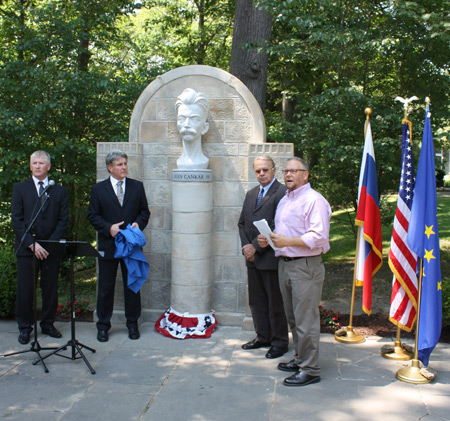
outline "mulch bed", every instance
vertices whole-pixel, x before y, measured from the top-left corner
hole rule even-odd
[[[353,324],[354,332],[360,335],[365,336],[396,337],[397,327],[389,321],[389,315],[378,313],[369,316],[365,314],[363,315],[353,315]],[[444,326],[441,335],[439,342],[450,343],[450,326]],[[349,314],[340,314],[338,321],[341,327],[347,327],[349,323]],[[413,332],[409,333],[401,329],[401,338],[415,340],[415,327]],[[329,326],[322,326],[321,332],[334,334],[336,330]]]

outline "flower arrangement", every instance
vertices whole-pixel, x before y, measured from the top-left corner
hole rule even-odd
[[[340,315],[341,317],[341,312],[334,312],[332,308],[328,310],[322,306],[319,306],[320,316],[320,322],[321,326],[329,326],[335,329],[339,329],[341,326],[339,322],[338,321]]]
[[[56,315],[64,319],[70,319],[71,313],[71,304],[70,299],[63,304],[58,304],[57,311]],[[75,317],[87,313],[89,310],[89,301],[85,299],[83,300],[75,300],[74,303]]]

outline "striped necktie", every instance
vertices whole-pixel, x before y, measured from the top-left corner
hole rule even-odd
[[[263,198],[264,194],[264,189],[262,188],[261,187],[257,198],[256,205],[256,207],[258,207]]]

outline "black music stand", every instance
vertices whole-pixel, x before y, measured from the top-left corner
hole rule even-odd
[[[75,299],[74,276],[74,261],[75,257],[89,256],[96,257],[100,257],[101,255],[98,251],[87,242],[59,240],[61,241],[39,241],[48,252],[63,259],[70,258],[70,268],[68,276],[69,276],[71,291],[70,297],[71,305],[71,339],[64,345],[56,349],[39,360],[34,361],[33,364],[36,365],[52,355],[56,355],[68,359],[74,360],[82,358],[93,375],[95,371],[89,363],[82,351],[82,348],[85,348],[92,352],[96,352],[96,350],[78,342],[75,336]],[[68,346],[72,348],[71,356],[59,354],[60,350],[66,350]]]

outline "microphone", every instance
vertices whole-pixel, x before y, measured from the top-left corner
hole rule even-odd
[[[49,190],[55,185],[55,181],[53,180],[49,180],[48,184],[45,188],[42,193],[39,197],[40,198],[44,196],[48,190]]]

